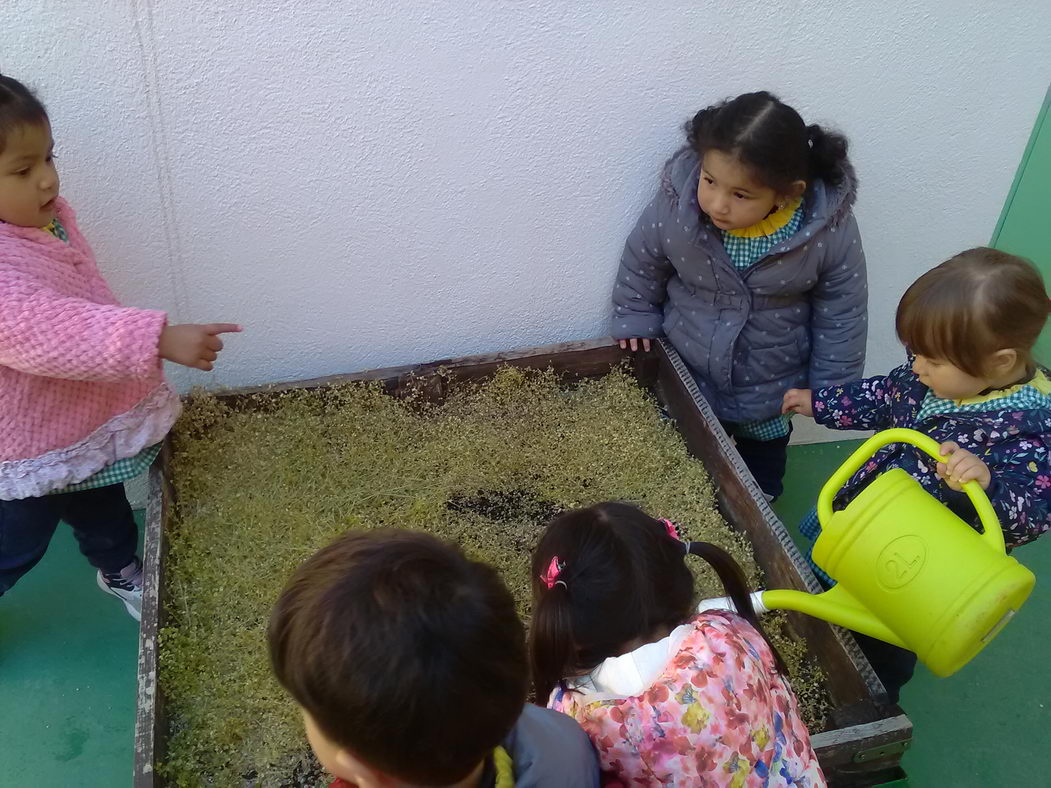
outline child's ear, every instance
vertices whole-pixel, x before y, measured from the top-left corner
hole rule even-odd
[[[400,783],[397,779],[374,769],[357,758],[348,750],[340,748],[336,752],[334,757],[336,770],[332,773],[355,786],[367,786],[371,788],[385,788],[389,786],[393,787]]]
[[[1002,349],[993,354],[992,361],[992,368],[996,374],[1005,374],[1013,369],[1017,366],[1019,359],[1019,355],[1017,351],[1013,349]]]
[[[797,180],[791,184],[788,191],[785,196],[786,196],[793,200],[800,198],[804,194],[807,187],[807,182],[804,180]]]

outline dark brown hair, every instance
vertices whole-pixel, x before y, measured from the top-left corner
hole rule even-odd
[[[786,194],[796,180],[812,181],[819,178],[833,187],[843,182],[847,159],[848,142],[845,137],[816,125],[807,126],[797,111],[769,92],[760,91],[741,95],[701,110],[686,125],[687,139],[691,148],[702,158],[707,150],[714,149],[733,156],[749,167],[758,180],[781,194]]]
[[[999,350],[1012,349],[1030,366],[1035,362],[1031,352],[1049,316],[1049,301],[1041,275],[1032,263],[1020,257],[986,247],[978,247],[961,253],[924,274],[909,287],[898,305],[896,323],[898,337],[914,353],[938,360],[947,361],[976,378],[988,373],[985,367],[990,357]]]
[[[552,690],[568,677],[586,673],[607,658],[621,654],[627,644],[686,622],[694,611],[694,577],[684,561],[688,545],[670,536],[665,525],[632,505],[609,502],[560,514],[549,524],[534,553],[532,565],[534,609],[530,635],[530,653],[536,702],[544,703]],[[690,542],[688,551],[712,565],[741,615],[766,638],[752,608],[743,571],[725,551],[705,542]],[[549,589],[541,578],[556,555],[564,565],[558,582]],[[771,644],[779,669],[784,665]]]
[[[5,149],[9,135],[21,126],[45,124],[48,120],[47,113],[42,103],[21,83],[11,77],[0,75],[0,154]]]
[[[447,785],[466,778],[507,735],[522,711],[528,692],[528,667],[523,630],[511,595],[491,566],[467,559],[459,549],[420,532],[382,530],[348,533],[311,557],[294,573],[273,610],[268,631],[271,660],[277,678],[329,739],[373,768],[417,785]]]

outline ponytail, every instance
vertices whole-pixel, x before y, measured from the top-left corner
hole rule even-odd
[[[684,560],[684,543],[668,539],[663,525],[632,505],[607,501],[591,507],[563,512],[550,522],[535,548],[531,565],[533,609],[529,646],[535,701],[543,705],[556,687],[567,687],[565,680],[585,674],[609,657],[622,653],[626,644],[651,634],[657,628],[677,626],[690,617],[694,603],[694,579]]]
[[[709,106],[697,112],[692,119],[686,122],[684,128],[689,146],[703,156],[703,148],[709,147],[706,143],[713,122],[727,102]]]
[[[754,610],[748,589],[747,579],[741,567],[727,552],[712,544],[705,542],[688,542],[687,552],[704,560],[717,574],[727,595],[733,602],[738,614],[754,628],[766,642],[771,651],[778,669],[783,675],[787,675],[787,668],[780,654],[763,629]]]
[[[848,141],[843,135],[827,130],[814,123],[806,128],[810,150],[809,165],[810,179],[820,179],[833,186],[839,185],[844,180],[844,166],[847,160]]]
[[[559,582],[548,588],[542,589],[535,603],[529,637],[529,649],[535,702],[540,705],[546,705],[549,696],[556,686],[564,686],[564,678],[569,674],[576,663],[574,641],[572,634],[572,620],[568,598],[569,590],[565,583]]]

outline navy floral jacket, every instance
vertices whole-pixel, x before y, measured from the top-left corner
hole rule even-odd
[[[1034,540],[1051,527],[1051,397],[1044,398],[1043,405],[1018,411],[1002,400],[990,400],[988,409],[934,414],[919,422],[920,407],[929,390],[911,370],[911,364],[905,364],[885,376],[875,377],[813,391],[814,419],[833,429],[881,430],[897,427],[913,428],[940,442],[953,441],[988,464],[993,480],[987,493],[1003,529],[1007,546],[1017,546]],[[923,487],[976,529],[980,528],[976,512],[965,494],[951,490],[937,474],[935,461],[915,447],[898,444],[882,448],[845,486],[836,499],[836,508],[842,508],[883,471],[899,466],[920,482]]]

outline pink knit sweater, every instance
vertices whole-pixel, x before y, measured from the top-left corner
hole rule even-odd
[[[92,251],[76,225],[73,210],[60,198],[57,204],[58,218],[68,232],[68,245],[46,231],[0,223],[0,501],[39,496],[83,480],[117,460],[133,456],[164,438],[179,414],[179,399],[164,379],[156,346],[167,318],[164,312],[121,307],[99,272]]]

